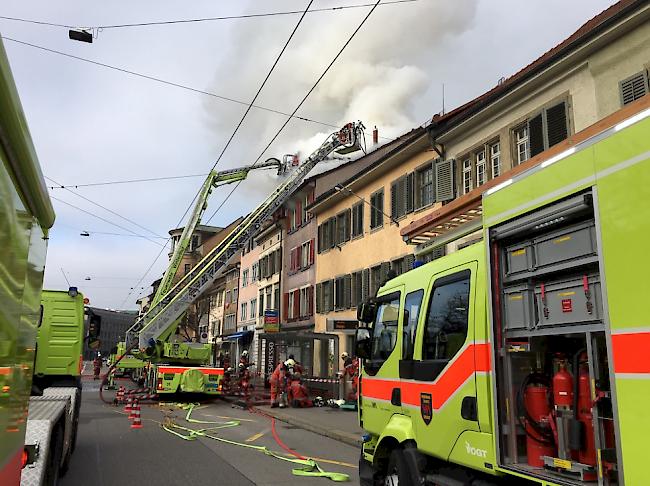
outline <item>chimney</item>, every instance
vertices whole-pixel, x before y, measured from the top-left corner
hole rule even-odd
[[[372,135],[373,144],[376,145],[378,144],[378,130],[376,126],[375,126],[373,130]]]

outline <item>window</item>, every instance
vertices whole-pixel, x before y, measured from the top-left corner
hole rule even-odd
[[[492,178],[498,177],[501,173],[500,147],[500,142],[498,141],[489,145],[490,157],[490,165],[492,174]]]
[[[648,77],[646,71],[642,71],[620,82],[619,84],[621,99],[621,104],[624,105],[628,104],[640,98],[649,92]]]
[[[196,250],[200,245],[200,240],[199,235],[193,235],[191,239],[190,250],[191,251]]]
[[[230,314],[225,316],[224,321],[224,331],[231,331],[236,329],[236,314]]]
[[[376,373],[381,366],[388,358],[394,349],[397,338],[398,323],[400,308],[400,293],[396,293],[380,298],[377,314],[372,330],[371,355],[370,359],[364,366],[370,374]]]
[[[351,307],[356,308],[363,300],[363,292],[362,271],[358,271],[351,275]]]
[[[259,262],[257,262],[252,265],[251,274],[251,282],[255,282],[255,281],[259,280]]]
[[[515,141],[517,157],[517,163],[520,164],[529,158],[530,158],[529,140],[528,133],[528,126],[524,125],[514,130]]]
[[[429,307],[423,341],[422,356],[423,360],[441,360],[448,361],[455,356],[465,343],[468,329],[468,316],[470,275],[469,271],[463,271],[457,274],[440,278],[435,283]],[[442,366],[438,371],[442,371]]]
[[[187,274],[190,272],[191,268],[191,264],[184,264],[184,273]]]
[[[336,216],[336,225],[337,231],[336,240],[336,244],[341,244],[350,240],[350,232],[351,212],[350,208],[341,213]]]
[[[295,230],[297,226],[296,209],[297,208],[290,208],[289,211],[289,231],[291,231]]]
[[[476,153],[476,175],[477,187],[483,185],[486,181],[486,167],[485,150],[482,150]]]
[[[220,291],[217,295],[217,306],[222,306],[223,304],[223,302],[224,292]]]
[[[256,317],[257,315],[257,298],[254,298],[250,300],[250,318],[252,319]]]
[[[434,190],[433,167],[432,162],[423,168],[418,169],[415,176],[416,180],[416,186],[417,190],[416,197],[416,204],[417,208],[421,208],[433,203],[434,201]]]
[[[280,309],[280,290],[279,285],[277,285],[274,290],[274,309],[279,311]]]
[[[352,223],[351,234],[352,238],[360,236],[363,234],[363,229],[364,203],[360,202],[352,206]]]
[[[468,158],[462,161],[463,167],[463,193],[466,194],[471,191],[473,186],[472,181],[472,170],[471,159]]]
[[[414,207],[414,190],[413,186],[414,182],[414,173],[410,173],[399,178],[391,184],[391,217],[394,219],[398,219],[413,211]]]
[[[326,281],[322,283],[322,304],[321,308],[323,313],[331,312],[334,308],[333,281]]]
[[[247,319],[247,311],[248,303],[244,302],[245,303],[241,303],[240,308],[240,321],[243,321]]]
[[[265,295],[264,290],[260,290],[259,293],[259,299],[258,316],[261,317],[264,315],[265,305]]]
[[[265,291],[266,296],[265,294],[266,305],[265,310],[268,309],[273,309],[272,292],[272,286],[268,286]]]
[[[228,305],[231,303],[231,294],[230,290],[227,290],[225,293],[225,304]]]
[[[237,301],[238,297],[238,287],[237,289],[236,287],[232,289],[232,301],[235,302]]]
[[[306,287],[301,289],[300,290],[300,317],[306,317],[311,315],[311,291],[312,287]]]
[[[301,215],[303,224],[310,220],[309,214],[306,209],[306,208],[311,202],[311,197],[308,193],[308,195],[305,195],[301,202],[302,204],[301,208],[302,212]]]
[[[249,273],[249,269],[245,269],[242,273],[242,287],[246,287],[248,285]]]
[[[292,319],[298,316],[294,315],[295,301],[295,294],[293,291],[288,293],[288,297],[287,314],[288,319]]]
[[[419,315],[419,313],[424,293],[423,289],[407,294],[405,301],[405,311],[403,329],[403,340],[402,359],[412,359],[415,341],[415,337]]]
[[[370,228],[373,229],[383,226],[384,212],[384,192],[383,188],[371,195],[370,199],[371,209],[371,215]]]
[[[303,270],[307,268],[314,263],[314,258],[313,245],[314,241],[313,239],[306,242],[301,245],[300,254],[301,262],[300,260],[300,265]]]

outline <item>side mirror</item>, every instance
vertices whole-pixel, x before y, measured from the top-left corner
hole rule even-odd
[[[356,347],[355,352],[356,356],[362,359],[370,359],[371,353],[371,336],[369,328],[358,328],[356,331]]]
[[[376,315],[377,311],[377,307],[376,303],[370,301],[366,301],[358,305],[357,310],[357,320],[364,323],[368,324],[374,322]]]

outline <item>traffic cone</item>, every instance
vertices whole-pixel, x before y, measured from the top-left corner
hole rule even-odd
[[[116,395],[117,401],[118,404],[122,404],[124,400],[124,387],[122,386],[120,386]]]
[[[126,401],[126,405],[124,409],[124,412],[129,414],[131,413],[132,405],[132,398],[126,398],[125,401]]]
[[[134,413],[133,420],[131,426],[132,429],[138,429],[143,428],[141,420],[140,412],[140,406],[136,398],[135,404],[133,408],[133,415]]]
[[[136,410],[137,409],[139,413],[139,407],[138,398],[133,398],[132,401],[128,418],[132,420],[133,419],[135,418],[135,414]]]

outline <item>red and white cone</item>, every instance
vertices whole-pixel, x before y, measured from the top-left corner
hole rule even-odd
[[[140,410],[140,406],[138,401],[136,398],[135,403],[133,409],[133,420],[131,426],[132,429],[138,429],[143,428],[141,420]]]
[[[136,409],[137,409],[139,414],[139,405],[138,400],[137,398],[133,398],[132,400],[131,398],[131,403],[130,412],[128,418],[131,419],[131,420],[135,418]]]
[[[122,386],[120,386],[117,393],[116,397],[117,399],[117,403],[119,404],[123,403],[124,399],[124,387]]]
[[[132,397],[131,399],[130,397],[125,399],[126,405],[125,404],[124,412],[130,414],[132,409]]]

